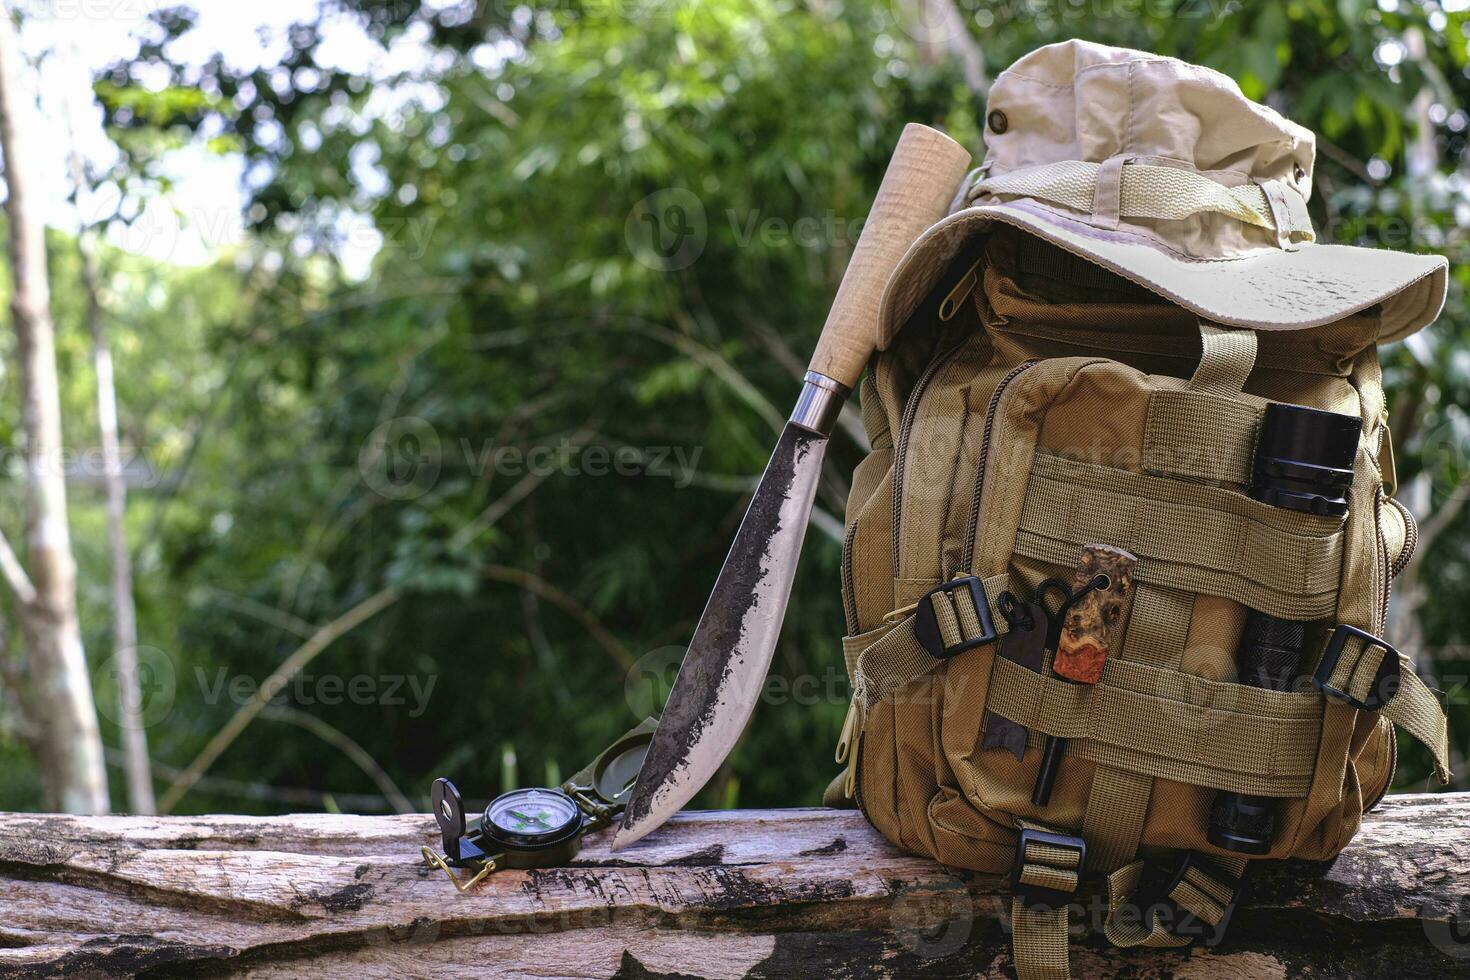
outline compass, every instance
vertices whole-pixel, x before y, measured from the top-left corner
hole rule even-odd
[[[604,751],[594,762],[558,788],[517,788],[494,798],[478,816],[468,817],[459,789],[448,778],[438,777],[431,786],[431,807],[442,836],[443,856],[426,847],[421,850],[428,864],[443,869],[462,893],[495,870],[507,868],[524,869],[565,865],[576,856],[586,833],[604,828],[623,811],[657,723],[655,719],[647,719]],[[466,882],[453,872],[455,868],[475,871]]]
[[[582,832],[587,816],[570,795],[562,790],[538,788],[511,791],[497,798],[486,807],[480,826],[482,838],[487,842],[511,849],[539,850],[555,847]]]

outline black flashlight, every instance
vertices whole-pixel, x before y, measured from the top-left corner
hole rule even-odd
[[[1360,433],[1360,421],[1357,417],[1290,404],[1269,404],[1261,426],[1249,492],[1254,499],[1279,507],[1311,514],[1341,516],[1348,510],[1346,495],[1351,486]],[[1294,683],[1305,646],[1306,623],[1279,619],[1250,609],[1237,653],[1238,682],[1256,688],[1285,691]],[[1222,791],[1216,795],[1212,808],[1208,838],[1213,845],[1238,853],[1260,855],[1271,849],[1277,801],[1273,798]]]

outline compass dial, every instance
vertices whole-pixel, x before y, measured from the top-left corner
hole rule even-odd
[[[583,813],[568,795],[556,789],[525,789],[510,792],[498,797],[486,808],[484,826],[497,838],[514,843],[533,846],[558,841],[580,828],[583,821]]]

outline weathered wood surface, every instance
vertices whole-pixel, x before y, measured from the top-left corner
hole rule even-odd
[[[349,816],[105,818],[0,813],[0,976],[84,976],[639,977],[1012,977],[1005,921],[1009,905],[1004,882],[904,855],[884,842],[853,812],[802,810],[688,813],[636,847],[613,857],[607,832],[595,835],[572,868],[498,873],[464,896],[421,861],[419,847],[437,840],[428,816],[370,817]],[[1367,821],[1357,840],[1332,866],[1262,865],[1224,943],[1212,949],[1115,951],[1096,935],[1074,944],[1074,975],[1181,978],[1470,976],[1470,794],[1392,796]]]

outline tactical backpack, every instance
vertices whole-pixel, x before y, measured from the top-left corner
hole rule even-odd
[[[855,801],[876,828],[900,847],[956,867],[1012,875],[1015,955],[1021,977],[1067,976],[1066,907],[1086,874],[1106,879],[1108,939],[1118,946],[1182,946],[1201,936],[1218,938],[1236,899],[1247,859],[1208,840],[1212,801],[1221,792],[1268,798],[1274,814],[1268,858],[1330,859],[1343,849],[1394,779],[1396,726],[1428,746],[1440,780],[1447,780],[1445,717],[1435,696],[1383,636],[1392,580],[1412,555],[1417,535],[1413,518],[1397,500],[1377,345],[1382,325],[1378,306],[1308,330],[1226,329],[1025,231],[996,222],[945,265],[928,297],[872,362],[860,388],[862,418],[873,448],[853,474],[842,563],[846,666],[855,692],[836,757],[848,767],[828,791],[829,802]],[[1096,685],[1074,683],[1053,674],[1050,649],[1033,669],[997,653],[1048,579],[1072,583],[1091,544],[1123,549],[1136,559]],[[1248,495],[1262,414],[1272,401],[1328,410],[1362,419],[1346,516],[1289,511]],[[1305,636],[1298,682],[1281,691],[1238,683],[1235,659],[1248,609],[1300,624]],[[1066,739],[1054,788],[1044,806],[1032,802],[1046,742]],[[991,727],[1006,721],[1024,730],[1021,745],[985,747]]]

